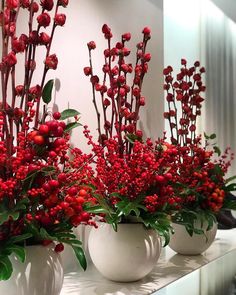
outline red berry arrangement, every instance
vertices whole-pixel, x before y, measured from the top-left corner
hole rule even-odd
[[[85,211],[85,202],[93,202],[87,179],[92,172],[88,164],[91,155],[86,155],[77,149],[72,149],[69,142],[70,138],[70,130],[80,125],[77,120],[79,114],[76,110],[70,109],[61,112],[50,113],[47,108],[47,104],[51,101],[53,86],[53,79],[45,83],[47,71],[57,69],[58,59],[55,53],[51,52],[52,41],[57,28],[65,24],[66,16],[60,11],[68,5],[68,0],[55,1],[51,0],[32,1],[26,0],[1,0],[0,22],[3,40],[0,67],[1,79],[2,83],[0,105],[0,245],[0,280],[6,280],[11,276],[12,266],[9,257],[13,252],[17,255],[20,261],[24,262],[25,258],[24,246],[30,244],[46,244],[56,241],[55,252],[61,252],[65,243],[71,245],[82,267],[86,269],[86,261],[84,256],[81,242],[73,235],[72,228],[82,224],[97,225],[91,220],[91,215]],[[45,55],[42,61],[43,65],[42,78],[39,84],[33,84],[34,72],[39,71],[37,66],[40,60],[36,60],[36,54],[39,47],[45,48]],[[23,11],[29,30],[21,34],[17,31],[18,17]],[[20,54],[25,58],[23,68],[18,61]],[[22,81],[18,81],[16,74],[18,72],[24,73]],[[42,115],[40,116],[40,107],[43,103]],[[73,119],[67,124],[68,118]]]
[[[171,142],[175,145],[178,155],[176,164],[177,170],[175,181],[172,183],[175,195],[180,198],[179,206],[179,210],[173,214],[173,221],[184,224],[189,234],[198,233],[203,233],[202,229],[196,229],[194,225],[196,220],[208,221],[209,230],[216,221],[215,215],[223,208],[235,208],[235,202],[227,200],[227,193],[235,189],[236,184],[230,183],[226,176],[227,171],[233,159],[233,155],[228,147],[221,156],[221,152],[214,142],[217,135],[213,134],[209,136],[205,135],[205,144],[202,144],[201,136],[196,133],[197,119],[201,114],[202,104],[204,100],[202,94],[205,90],[202,80],[202,76],[205,71],[204,67],[200,67],[200,62],[196,61],[193,67],[188,68],[186,60],[182,58],[180,71],[174,79],[173,75],[173,70],[171,66],[166,67],[163,72],[165,79],[164,90],[165,88],[168,111],[164,113],[164,118],[168,120],[170,132]],[[230,178],[232,181],[235,177]]]
[[[148,63],[151,58],[151,54],[146,52],[147,44],[151,37],[151,30],[147,27],[142,30],[143,40],[136,45],[136,61],[134,65],[126,61],[131,52],[126,45],[132,37],[130,33],[123,34],[120,41],[112,45],[113,35],[111,29],[105,24],[101,29],[107,42],[107,46],[104,51],[104,65],[102,66],[103,78],[99,78],[94,72],[92,60],[92,51],[96,49],[96,45],[94,41],[88,43],[90,65],[84,68],[85,75],[90,77],[93,97],[93,102],[97,116],[98,132],[98,142],[94,141],[86,125],[84,133],[94,153],[94,161],[95,173],[90,181],[94,185],[93,193],[99,205],[87,204],[87,211],[100,215],[101,219],[111,224],[116,229],[118,223],[136,221],[141,222],[146,226],[157,230],[165,240],[165,245],[169,242],[170,221],[167,213],[178,208],[179,197],[176,197],[169,181],[175,180],[177,149],[171,145],[166,145],[164,138],[153,142],[149,139],[143,140],[142,131],[138,129],[139,115],[140,110],[145,104],[145,98],[142,94],[142,89],[144,78],[148,70]]]

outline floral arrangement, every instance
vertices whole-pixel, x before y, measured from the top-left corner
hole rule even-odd
[[[148,70],[148,64],[152,56],[145,51],[150,37],[150,29],[147,27],[143,29],[143,40],[137,44],[136,57],[136,62],[134,66],[126,61],[131,51],[126,47],[126,43],[131,39],[131,33],[126,33],[121,36],[121,41],[112,46],[112,31],[106,24],[101,28],[107,43],[107,47],[104,51],[105,62],[102,68],[103,72],[103,78],[101,82],[98,76],[94,74],[92,60],[92,52],[96,47],[94,40],[88,43],[90,65],[84,68],[85,75],[89,76],[92,88],[93,100],[97,116],[98,128],[98,142],[94,141],[86,125],[84,133],[95,154],[95,174],[91,180],[94,195],[98,203],[95,207],[87,204],[87,211],[100,215],[101,219],[113,225],[114,229],[117,230],[117,224],[124,222],[141,222],[148,228],[152,228],[158,231],[165,239],[165,245],[169,240],[170,222],[167,212],[177,206],[178,201],[175,197],[173,190],[169,183],[175,170],[176,150],[172,145],[165,145],[164,138],[153,142],[148,138],[145,142],[142,138],[142,131],[138,129],[139,113],[140,108],[145,105],[145,97],[141,94],[144,77]],[[133,73],[133,79],[129,78]]]
[[[186,60],[181,60],[182,67],[175,80],[173,74],[173,70],[170,66],[164,69],[165,82],[164,87],[166,94],[166,99],[168,107],[168,111],[164,113],[164,117],[169,121],[171,141],[178,151],[177,164],[177,172],[173,181],[173,186],[175,195],[180,197],[179,210],[172,215],[174,221],[185,225],[186,228],[190,235],[197,233],[203,233],[202,226],[204,221],[208,222],[208,229],[210,229],[216,221],[216,215],[221,208],[235,208],[235,201],[230,201],[226,197],[228,191],[235,190],[236,184],[230,182],[236,178],[234,177],[227,179],[226,176],[227,171],[233,159],[233,155],[228,147],[222,155],[220,150],[214,141],[216,137],[215,133],[209,136],[205,134],[205,143],[203,146],[201,136],[196,134],[196,125],[197,119],[201,114],[202,104],[204,100],[202,94],[205,90],[202,80],[202,75],[205,71],[204,67],[200,67],[199,61],[195,62],[193,67],[188,68]],[[196,220],[201,220],[201,226],[196,226]]]
[[[0,280],[6,280],[10,277],[13,270],[9,256],[14,253],[23,263],[25,259],[25,246],[35,244],[46,244],[56,241],[55,251],[59,252],[63,250],[63,243],[71,245],[82,267],[86,269],[86,262],[81,244],[72,233],[72,228],[82,223],[94,225],[89,213],[84,211],[84,201],[91,201],[89,192],[81,183],[87,183],[86,177],[90,174],[91,168],[87,165],[89,158],[77,149],[71,150],[69,142],[71,129],[79,125],[78,120],[79,113],[75,110],[71,109],[51,114],[46,107],[52,98],[53,80],[48,81],[45,85],[46,74],[50,69],[56,70],[58,62],[56,55],[51,53],[51,45],[56,28],[64,25],[67,16],[59,12],[59,8],[67,6],[68,0],[55,1],[51,0],[32,1],[26,0],[1,0],[0,21],[3,39],[2,48],[2,57],[0,65],[1,78],[2,82],[0,108],[0,249]],[[35,57],[38,47],[45,47],[44,65],[41,83],[36,85],[32,84],[34,74],[37,68]],[[20,12],[28,16],[24,18],[29,23],[28,32],[17,35],[17,22]],[[24,73],[22,84],[17,84],[17,70]],[[17,60],[21,52],[24,60],[24,69]],[[51,33],[47,35],[47,29],[52,21]],[[67,124],[66,119],[75,117],[74,121]],[[40,117],[40,105],[43,101],[43,112]],[[72,155],[71,161],[68,155],[70,151]]]

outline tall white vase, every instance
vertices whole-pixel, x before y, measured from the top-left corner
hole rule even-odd
[[[210,247],[214,240],[216,235],[217,229],[217,225],[215,222],[211,229],[207,231],[206,228],[207,228],[207,224],[203,224],[203,228],[205,235],[201,234],[195,234],[195,233],[191,236],[189,235],[184,226],[179,224],[173,223],[172,226],[174,230],[175,233],[172,235],[170,240],[169,247],[176,252],[183,255],[198,255],[204,252]]]
[[[98,229],[92,229],[90,233],[88,244],[91,259],[95,266],[103,276],[111,280],[121,282],[128,282],[140,280],[153,270],[154,265],[155,266],[160,255],[161,249],[160,239],[155,230],[147,230],[141,223],[121,224],[118,225],[118,230],[116,233],[110,224],[101,223]]]
[[[63,271],[60,254],[56,253],[52,244],[46,247],[37,245],[35,246],[26,246],[26,259],[25,263],[21,263],[16,257],[12,256],[11,259],[13,266],[13,274],[9,280],[0,282],[0,294],[2,295],[6,294],[7,295],[59,295],[63,284],[63,277],[64,279]]]

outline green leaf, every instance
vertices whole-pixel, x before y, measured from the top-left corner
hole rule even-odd
[[[209,137],[211,140],[216,138],[216,134],[214,133],[209,136]]]
[[[39,232],[42,239],[49,240],[57,240],[57,237],[53,236],[52,236],[43,228],[41,228]]]
[[[82,242],[77,239],[61,239],[60,237],[59,241],[63,243],[69,244],[70,245],[81,246],[82,244]]]
[[[19,217],[19,212],[9,211],[11,212],[6,212],[0,213],[0,225],[1,225],[5,222],[9,220],[9,219],[11,216],[14,221],[18,219]]]
[[[50,103],[50,102],[52,98],[52,91],[54,83],[54,82],[53,78],[52,80],[49,80],[46,84],[43,89],[42,96],[43,102],[47,104]]]
[[[101,206],[99,205],[91,207],[84,207],[84,210],[89,213],[99,214],[102,213],[109,213],[108,211]]]
[[[194,228],[193,231],[195,234],[199,234],[200,235],[204,234],[204,230],[196,228]]]
[[[1,226],[4,222],[8,221],[9,217],[10,216],[6,213],[8,212],[2,212],[4,213],[0,213],[0,224]]]
[[[227,186],[225,186],[224,190],[228,192],[232,191],[236,191],[236,183],[232,183]]]
[[[77,237],[73,234],[68,232],[58,232],[54,234],[55,236],[55,237],[63,239],[74,239]]]
[[[236,210],[236,201],[232,200],[229,200],[225,199],[224,201],[223,208],[234,210]]]
[[[26,262],[25,261],[26,256],[24,247],[16,245],[11,245],[13,246],[8,246],[7,249],[7,251],[11,251],[10,252],[15,254],[22,263]]]
[[[84,271],[85,269],[86,271],[87,265],[87,263],[83,248],[82,247],[72,246],[73,249],[77,259],[78,259],[78,260],[80,264]]]
[[[142,140],[143,139],[135,134],[129,133],[127,135],[126,133],[126,138],[128,141],[129,142],[132,144],[134,144],[134,143],[136,140],[141,142]]]
[[[73,109],[67,109],[62,112],[61,113],[61,118],[59,119],[64,120],[68,118],[74,117],[80,114],[77,110]]]
[[[204,131],[204,135],[205,139],[210,139],[210,138]]]
[[[228,183],[236,179],[236,175],[231,177],[230,177],[226,179],[225,183]]]
[[[81,126],[83,125],[77,122],[71,122],[73,123],[69,123],[67,124],[65,129],[64,132],[68,132],[73,129],[77,127]]]
[[[7,245],[10,244],[18,243],[26,240],[32,237],[32,234],[30,233],[25,233],[27,234],[23,234],[21,235],[12,237],[7,241]]]
[[[22,200],[18,201],[14,208],[14,211],[19,210],[24,210],[26,209],[26,205],[30,203],[28,202],[30,202],[28,198],[23,198]]]
[[[219,156],[221,155],[221,151],[219,147],[215,146],[213,146],[213,149],[215,153]]]
[[[8,256],[0,256],[0,280],[8,280],[10,278],[13,271],[12,263],[11,262]]]

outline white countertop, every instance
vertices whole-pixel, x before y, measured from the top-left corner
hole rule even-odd
[[[89,266],[86,272],[70,272],[65,275],[63,288],[60,295],[143,295],[152,294],[184,276],[221,257],[235,250],[236,252],[236,229],[230,230],[218,230],[216,238],[212,245],[206,252],[201,255],[195,256],[188,256],[178,255],[168,247],[164,248],[157,264],[151,273],[143,279],[137,282],[129,283],[117,283],[104,279],[92,265]]]

